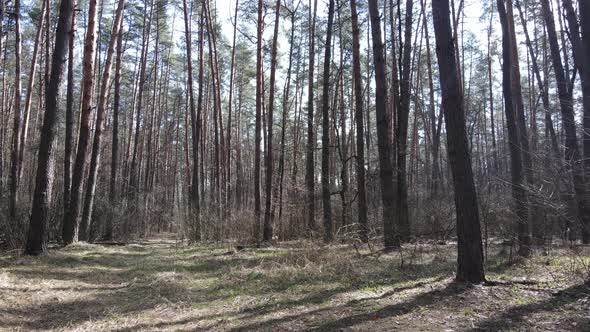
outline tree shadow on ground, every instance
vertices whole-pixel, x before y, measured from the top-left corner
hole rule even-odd
[[[582,299],[590,299],[590,286],[586,285],[576,285],[553,294],[551,298],[543,301],[513,307],[494,316],[479,322],[470,332],[483,331],[493,331],[518,329],[524,323],[527,316],[541,312],[554,312],[559,310],[563,310],[564,306]],[[583,318],[570,317],[562,312],[561,315],[565,324],[568,320],[571,323],[576,323],[580,331],[590,331],[590,316]],[[564,330],[568,328],[566,326],[562,326]]]
[[[112,317],[126,317],[136,315],[162,307],[172,308],[179,313],[167,321],[159,321],[162,317],[155,317],[153,322],[143,322],[131,327],[124,327],[120,331],[163,329],[179,326],[211,324],[206,328],[217,329],[234,327],[235,331],[271,330],[279,324],[301,324],[304,316],[318,314],[324,319],[315,329],[319,331],[328,331],[345,329],[369,320],[400,316],[449,297],[456,297],[467,289],[464,285],[452,283],[444,288],[421,293],[405,301],[373,309],[367,303],[381,299],[393,299],[398,293],[437,284],[453,275],[455,261],[451,256],[425,260],[400,269],[393,256],[384,257],[378,262],[354,256],[354,252],[338,254],[345,258],[330,270],[305,270],[305,264],[283,255],[285,248],[278,248],[276,253],[267,249],[255,250],[229,255],[221,254],[223,247],[187,247],[175,248],[171,246],[117,247],[116,252],[96,246],[60,250],[57,255],[25,260],[23,264],[9,265],[7,271],[21,281],[38,284],[21,292],[25,296],[41,290],[71,292],[75,296],[39,301],[27,301],[22,305],[13,307],[0,305],[0,315],[8,318],[0,320],[0,330],[21,328],[34,330],[61,329],[79,326],[91,321],[99,321]],[[378,294],[335,304],[332,300],[342,294],[359,290]],[[4,288],[0,286],[0,292],[21,293],[18,287]],[[252,298],[253,302],[235,305],[234,300]],[[61,281],[40,287],[38,281]],[[349,313],[347,317],[335,319],[344,312]],[[228,304],[226,309],[220,308],[219,303]]]
[[[402,315],[412,311],[422,306],[433,304],[442,298],[454,296],[462,293],[467,289],[466,285],[452,282],[443,289],[439,289],[420,294],[410,300],[383,307],[377,310],[365,312],[328,321],[311,329],[314,331],[339,331],[366,321],[370,321],[376,318],[381,319]],[[378,298],[367,298],[369,299],[352,300],[343,305],[325,308],[309,311],[299,314],[276,318],[237,327],[230,331],[240,331],[263,330],[271,329],[279,324],[286,324],[294,322],[308,315],[330,315],[342,311],[347,308],[353,308],[362,302],[369,300],[374,300]],[[382,298],[394,295],[397,291],[392,291],[377,297]]]

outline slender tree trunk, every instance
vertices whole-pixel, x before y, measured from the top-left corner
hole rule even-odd
[[[396,220],[399,233],[399,237],[402,242],[409,241],[410,235],[410,227],[408,207],[407,176],[406,164],[407,154],[408,121],[409,115],[411,91],[410,85],[412,37],[413,0],[406,0],[405,24],[402,66],[402,77],[400,87],[400,103],[396,135],[397,147],[397,189],[396,200],[397,216]]]
[[[580,219],[583,225],[588,225],[590,213],[586,196],[587,192],[583,167],[576,134],[576,127],[573,106],[573,94],[563,66],[558,41],[553,14],[550,9],[548,0],[541,0],[541,2],[550,48],[554,72],[556,77],[558,94],[561,110],[563,126],[565,133],[565,157],[567,170],[572,172],[574,192],[577,203],[577,214],[575,217]],[[571,238],[575,240],[576,234],[575,229],[570,229]]]
[[[21,42],[20,19],[20,0],[14,0],[15,22],[15,57],[14,90],[14,117],[12,137],[11,162],[10,183],[10,190],[9,213],[10,217],[14,219],[16,216],[16,206],[18,198],[19,169],[20,169],[18,156],[20,151],[19,138],[19,133],[21,129],[21,124],[22,120],[21,113]]]
[[[89,229],[93,209],[97,178],[100,165],[101,145],[102,135],[107,109],[107,103],[110,90],[110,82],[113,60],[113,55],[121,26],[125,0],[118,0],[118,4],[113,23],[110,40],[107,51],[105,64],[102,76],[97,108],[97,113],[95,127],[95,132],[93,141],[89,172],[86,188],[86,192],[80,230]]]
[[[263,241],[271,241],[273,234],[273,227],[271,218],[272,198],[273,161],[273,121],[275,84],[277,60],[277,42],[279,31],[280,10],[281,4],[280,0],[277,0],[275,10],[275,23],[273,37],[273,42],[271,52],[271,64],[270,83],[267,132],[268,130],[266,153],[266,180],[265,211],[263,233]]]
[[[199,40],[199,68],[198,79],[199,85],[198,92],[196,122],[193,133],[198,144],[193,147],[193,173],[197,173],[201,171],[200,181],[204,184],[202,186],[198,181],[193,184],[195,192],[199,194],[199,190],[204,190],[204,185],[205,181],[204,174],[202,173],[204,161],[204,157],[202,153],[200,163],[198,152],[199,152],[198,145],[199,142],[203,142],[200,147],[204,147],[204,140],[200,140],[203,133],[201,127],[203,129],[201,115],[202,117],[203,89],[204,81],[203,77],[204,45],[204,7],[202,5],[200,17]],[[199,202],[199,214],[200,212],[200,199],[204,199],[204,194],[203,194],[196,197],[196,201]],[[199,228],[199,236],[201,236],[200,225],[200,218],[197,224]],[[193,181],[198,180],[197,175],[193,175]]]
[[[396,234],[394,219],[394,199],[393,176],[393,168],[391,164],[391,151],[388,142],[388,130],[386,104],[386,98],[387,88],[385,72],[385,65],[383,55],[383,47],[381,35],[380,18],[377,0],[369,0],[369,12],[371,23],[371,27],[373,46],[373,60],[375,69],[376,99],[376,107],[377,125],[380,178],[383,209],[384,239],[385,248],[391,248],[398,247],[400,243],[400,239],[399,234]]]
[[[330,177],[330,117],[330,108],[329,104],[330,84],[331,48],[332,32],[332,28],[334,17],[334,0],[330,0],[328,10],[328,23],[326,35],[323,80],[322,105],[322,163],[321,167],[322,175],[322,194],[323,210],[324,242],[331,242],[333,238],[332,211],[331,206]]]
[[[258,243],[260,236],[260,215],[261,211],[260,192],[260,184],[261,168],[260,164],[261,152],[261,128],[262,103],[264,98],[262,78],[263,74],[262,70],[263,52],[262,48],[263,38],[263,27],[264,23],[263,14],[263,0],[258,0],[257,36],[256,87],[256,97],[255,134],[254,187],[254,212],[255,216],[254,233],[254,238]]]
[[[129,180],[130,184],[129,192],[132,196],[132,200],[136,198],[136,195],[139,190],[140,169],[139,165],[142,157],[137,155],[142,146],[141,137],[141,124],[143,101],[143,94],[145,89],[146,73],[146,67],[149,44],[151,25],[154,5],[153,1],[151,2],[149,15],[145,15],[147,11],[147,1],[145,4],[144,13],[142,46],[140,64],[140,70],[138,83],[137,100],[135,107],[136,109],[135,113],[136,119],[135,123],[134,144],[131,161]]]
[[[523,158],[522,153],[527,153],[521,150],[523,146],[522,141],[523,135],[519,134],[518,116],[516,108],[516,104],[513,85],[514,75],[513,66],[518,66],[514,62],[514,54],[511,30],[507,12],[504,4],[504,0],[497,0],[499,14],[502,26],[503,72],[503,87],[505,111],[509,138],[509,143],[511,159],[511,180],[512,194],[514,201],[517,220],[517,229],[519,244],[519,254],[526,256],[530,254],[530,239],[528,225],[529,209],[528,204],[527,193],[524,186]]]
[[[488,76],[489,99],[490,113],[490,121],[492,140],[492,151],[493,165],[494,175],[497,175],[499,168],[497,148],[495,127],[494,116],[495,118],[494,109],[494,96],[493,79],[492,72],[491,39],[493,28],[493,20],[494,12],[493,8],[490,11],[490,16],[487,39],[487,54]],[[490,4],[493,6],[493,0]]]
[[[35,39],[35,42],[33,50],[31,66],[29,72],[29,78],[23,113],[23,122],[22,129],[20,133],[18,157],[18,163],[19,167],[18,172],[18,178],[19,180],[22,176],[24,153],[28,136],[28,130],[30,118],[30,112],[32,96],[34,85],[38,54],[43,34],[46,8],[46,1],[44,0],[42,4],[41,12]]]
[[[123,31],[123,25],[121,22],[117,37],[116,62],[115,67],[114,90],[113,120],[112,127],[112,147],[111,156],[110,183],[109,200],[112,205],[116,207],[117,191],[117,184],[119,161],[119,120],[121,91],[121,70],[123,51],[122,39]],[[106,224],[104,237],[107,241],[112,239],[113,227],[112,218],[108,218]]]
[[[307,226],[308,232],[313,233],[316,227],[315,224],[315,163],[314,158],[315,150],[314,127],[314,79],[315,57],[315,31],[317,7],[317,0],[314,0],[313,7],[313,15],[310,1],[310,8],[309,19],[311,23],[309,34],[309,64],[308,81],[307,134],[306,159],[306,169],[305,178],[307,193]]]
[[[69,208],[66,214],[64,215],[62,239],[64,244],[67,245],[77,241],[79,236],[81,240],[86,240],[86,230],[83,225],[79,231],[80,221],[80,215],[83,187],[83,181],[86,164],[86,158],[91,132],[92,101],[94,89],[94,72],[97,35],[97,0],[90,0],[88,17],[87,30],[85,40],[83,66],[83,80],[80,123],[77,150],[73,171]]]
[[[187,81],[188,99],[190,111],[192,136],[193,155],[192,185],[190,191],[189,206],[193,209],[192,213],[195,217],[193,230],[196,234],[193,234],[194,240],[200,241],[201,237],[200,224],[200,207],[199,203],[198,176],[198,148],[199,136],[197,116],[195,108],[194,96],[193,77],[192,54],[192,47],[191,32],[189,26],[190,18],[188,14],[187,1],[183,0],[183,6],[185,34],[185,39],[187,63]],[[202,81],[202,59],[199,58],[199,108],[201,103]],[[199,31],[199,37],[202,38],[202,31],[203,27],[201,26]],[[203,53],[200,51],[200,58]]]
[[[356,0],[350,0],[351,12],[352,38],[353,47],[352,51],[353,57],[353,68],[355,112],[356,136],[356,173],[358,196],[358,220],[360,231],[360,237],[363,242],[368,242],[367,209],[365,175],[364,136],[363,107],[362,90],[363,85],[361,73],[360,56],[359,30],[357,9]],[[393,188],[389,189],[389,184],[387,189],[393,191]],[[388,211],[389,214],[393,215],[393,212]]]
[[[226,190],[228,197],[228,204],[230,204],[232,198],[231,195],[231,155],[232,147],[231,143],[232,131],[232,126],[233,94],[234,89],[235,69],[235,55],[236,47],[237,25],[239,2],[239,0],[236,0],[234,15],[233,28],[232,50],[231,53],[230,78],[229,88],[228,111],[227,138],[227,179],[226,183],[227,187]],[[228,212],[232,211],[228,208]]]
[[[424,34],[426,46],[427,73],[428,75],[429,99],[430,137],[431,135],[432,175],[431,173],[432,181],[432,195],[438,195],[440,187],[440,177],[441,175],[439,161],[440,139],[440,130],[438,130],[442,119],[437,118],[436,113],[432,67],[432,60],[428,26],[427,15],[424,15]],[[424,8],[424,0],[422,0],[422,5]]]
[[[43,138],[40,142],[37,163],[36,181],[25,253],[29,255],[38,255],[47,253],[49,223],[48,216],[51,200],[55,165],[54,152],[57,124],[59,116],[59,96],[64,66],[67,60],[67,50],[69,46],[70,39],[68,35],[72,29],[72,18],[74,10],[74,2],[70,0],[62,0],[60,3],[58,21],[55,36],[55,40],[50,79],[47,86],[44,117],[42,131]]]
[[[564,14],[567,21],[569,30],[568,35],[573,47],[573,53],[574,61],[579,73],[581,83],[583,112],[583,119],[582,123],[583,129],[582,133],[583,141],[583,155],[584,175],[590,172],[590,134],[590,47],[587,43],[590,39],[588,36],[582,36],[583,33],[587,34],[590,33],[589,28],[588,18],[584,18],[584,21],[580,20],[580,24],[585,24],[580,32],[580,27],[578,23],[578,16],[577,16],[571,0],[562,0],[563,7],[565,11]],[[581,215],[583,222],[581,226],[582,241],[586,244],[590,243],[590,216]],[[580,5],[580,19],[589,12],[588,5]]]
[[[0,192],[4,192],[4,154],[3,156],[5,136],[7,135],[8,121],[9,118],[8,113],[10,112],[6,112],[7,114],[6,118],[6,122],[2,121],[0,124],[1,125],[2,135],[0,138],[0,145],[2,145],[0,155]],[[1,87],[2,89],[0,101],[0,112],[4,117],[5,109],[5,103],[4,103],[6,96],[6,81],[5,79],[6,71],[2,70],[2,82]],[[3,24],[0,24],[0,69],[2,69],[5,62],[5,57],[6,51],[3,47],[3,39],[4,33]],[[0,1],[0,22],[3,22],[4,14],[4,1]]]
[[[72,15],[71,29],[68,33],[69,42],[68,59],[67,85],[66,92],[66,103],[65,126],[64,164],[64,215],[68,214],[69,208],[71,187],[72,169],[72,153],[73,149],[72,145],[73,141],[74,117],[74,43],[76,23],[76,17],[75,12]]]
[[[276,201],[278,193],[279,219],[279,236],[284,237],[285,235],[285,230],[282,222],[283,200],[284,179],[285,167],[286,125],[287,127],[287,120],[292,103],[290,100],[291,78],[295,38],[295,26],[296,18],[295,14],[299,6],[298,6],[291,11],[291,29],[289,41],[289,57],[286,81],[283,94],[283,98],[281,128],[281,134],[279,164],[279,186],[278,190],[275,190],[274,196]],[[272,219],[274,219],[276,204],[273,206]],[[297,96],[297,90],[296,92],[296,98]]]

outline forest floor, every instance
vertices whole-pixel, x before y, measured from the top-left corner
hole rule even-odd
[[[0,254],[0,330],[56,330],[113,331],[162,330],[253,331],[295,331],[306,330],[329,331],[489,331],[505,330],[548,331],[590,331],[590,287],[583,284],[590,270],[590,247],[573,249],[558,247],[536,251],[531,259],[509,263],[509,248],[498,245],[491,246],[486,272],[491,284],[469,287],[453,282],[456,258],[454,245],[409,244],[401,251],[375,257],[366,249],[358,250],[348,245],[324,245],[308,242],[287,242],[270,248],[234,250],[230,244],[210,244],[198,246],[186,246],[169,239],[155,239],[123,246],[80,244],[53,250],[46,257],[19,257],[9,254]]]

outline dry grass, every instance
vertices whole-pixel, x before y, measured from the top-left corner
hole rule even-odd
[[[437,246],[430,244],[409,245],[400,252],[375,257],[361,256],[369,253],[346,245],[323,246],[309,242],[289,242],[270,248],[235,251],[227,245],[182,246],[171,240],[154,240],[125,246],[111,246],[80,244],[51,252],[48,256],[39,258],[0,256],[0,330],[88,330],[92,331],[179,330],[256,330],[289,331],[307,330],[330,331],[348,330],[375,331],[408,330],[438,331],[453,330],[590,330],[590,288],[582,284],[590,258],[588,248],[572,251],[561,248],[537,254],[530,260],[510,265],[500,247],[495,246],[488,263],[487,277],[497,283],[493,286],[466,287],[452,282],[455,260],[454,245]]]

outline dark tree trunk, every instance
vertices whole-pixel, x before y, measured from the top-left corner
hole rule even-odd
[[[76,21],[75,11],[71,17],[71,31],[68,31],[69,44],[68,55],[68,68],[67,77],[66,100],[65,129],[64,160],[64,192],[63,196],[64,200],[64,215],[68,213],[69,209],[70,196],[72,173],[72,163],[74,119],[74,46]]]
[[[121,91],[121,69],[123,50],[122,40],[123,30],[122,23],[117,36],[117,52],[115,68],[114,89],[113,122],[112,127],[112,147],[111,156],[110,183],[109,200],[114,207],[116,205],[117,193],[117,182],[119,158],[119,120]],[[112,239],[113,227],[112,218],[108,218],[106,224],[104,238],[107,241]],[[174,197],[172,201],[174,205]]]
[[[371,23],[371,27],[373,46],[373,59],[375,70],[376,98],[376,108],[377,126],[380,178],[381,192],[383,208],[384,242],[386,248],[392,248],[400,246],[400,236],[396,233],[394,219],[394,199],[393,176],[393,170],[391,162],[391,151],[388,139],[388,129],[386,103],[387,83],[385,74],[384,51],[381,35],[380,18],[377,0],[369,0],[369,12]]]
[[[231,192],[231,172],[232,168],[231,159],[232,144],[231,140],[232,136],[232,121],[233,99],[234,88],[235,74],[235,55],[236,47],[237,25],[239,2],[239,0],[236,0],[234,15],[233,35],[231,57],[229,90],[228,109],[227,140],[227,179],[226,183],[227,187],[226,190],[228,197],[228,204],[231,208],[231,201],[232,197]],[[229,208],[228,212],[232,210]]]
[[[554,22],[553,14],[550,9],[548,0],[541,0],[541,2],[550,48],[554,72],[556,77],[558,94],[561,110],[563,127],[565,134],[565,157],[567,170],[572,172],[573,184],[578,209],[576,218],[580,218],[583,225],[588,226],[590,221],[590,210],[588,206],[584,172],[576,134],[576,127],[573,106],[573,93],[565,71],[563,65]],[[575,231],[572,229],[570,233],[573,239],[575,239]]]
[[[187,81],[188,99],[190,111],[192,136],[193,156],[192,184],[189,190],[190,198],[189,197],[190,204],[189,205],[193,210],[191,211],[195,219],[193,240],[200,241],[200,222],[199,217],[200,213],[198,183],[198,149],[199,133],[197,125],[197,118],[194,100],[193,75],[192,56],[192,45],[189,21],[190,23],[190,18],[188,14],[187,1],[183,0],[183,6],[185,34],[185,39],[187,63]],[[201,30],[204,28],[201,25],[200,30],[200,39],[202,36]],[[201,75],[202,71],[200,67],[199,75]]]
[[[74,164],[70,197],[69,208],[64,216],[62,238],[64,245],[67,245],[77,241],[79,239],[86,240],[86,228],[80,222],[80,213],[83,196],[83,181],[86,165],[86,161],[91,133],[91,127],[92,103],[94,88],[96,48],[97,36],[97,14],[98,0],[92,0],[89,2],[88,25],[85,40],[83,66],[83,80],[80,124],[77,151]],[[83,228],[79,230],[79,225],[82,225]]]
[[[360,52],[359,33],[358,18],[356,0],[350,0],[351,12],[352,37],[353,47],[352,51],[353,57],[353,79],[355,107],[356,141],[356,173],[358,197],[358,221],[360,228],[360,237],[363,242],[368,242],[367,208],[366,195],[365,172],[364,139],[363,105],[362,92],[362,81],[360,59]]]
[[[258,243],[260,235],[260,218],[261,210],[260,183],[261,169],[260,165],[261,153],[261,127],[262,103],[264,98],[263,91],[263,74],[262,70],[263,52],[262,48],[263,28],[264,21],[263,18],[263,4],[262,0],[258,0],[258,7],[257,30],[257,45],[256,80],[256,95],[255,136],[254,185],[254,212],[255,216],[254,233],[254,238]]]
[[[44,0],[42,4],[41,12],[35,39],[32,57],[32,61],[30,69],[24,108],[23,113],[23,122],[22,129],[20,133],[19,143],[18,160],[19,169],[18,170],[18,177],[19,181],[22,176],[24,153],[27,142],[30,118],[31,101],[35,82],[36,65],[38,60],[39,49],[41,45],[42,38],[45,24],[44,24],[46,15],[45,14],[47,1]]]
[[[457,219],[458,254],[457,280],[475,283],[484,282],[483,255],[477,198],[473,175],[466,130],[463,97],[458,73],[450,21],[449,0],[433,0],[432,4],[437,56],[438,60],[442,95],[442,106],[445,116],[445,122],[447,133],[448,152],[453,178]]]
[[[142,147],[141,134],[142,133],[141,124],[143,101],[143,96],[145,88],[147,58],[149,45],[152,16],[153,14],[154,2],[150,6],[150,11],[148,15],[146,15],[148,3],[146,1],[144,10],[142,46],[140,64],[140,69],[138,83],[137,99],[135,107],[135,117],[136,115],[133,149],[131,160],[129,179],[130,186],[129,190],[132,200],[134,200],[140,188],[139,187],[141,155],[140,151]]]
[[[270,85],[269,97],[267,130],[266,165],[266,179],[265,210],[263,232],[263,241],[271,241],[273,234],[273,227],[271,218],[272,198],[273,161],[273,126],[274,100],[277,59],[277,41],[279,32],[280,10],[280,0],[277,0],[275,10],[275,23],[273,37],[273,42],[271,52],[271,62]]]
[[[292,104],[290,100],[291,78],[295,38],[295,27],[296,18],[295,14],[298,8],[298,6],[291,11],[291,29],[289,41],[289,57],[286,82],[284,89],[282,110],[283,110],[281,122],[281,134],[279,164],[279,187],[274,194],[275,200],[278,193],[279,219],[278,221],[279,225],[279,235],[284,237],[285,233],[282,221],[283,203],[284,180],[285,166],[286,127],[290,108]],[[273,208],[272,217],[274,220],[274,213],[277,203]],[[297,91],[295,91],[295,98],[297,98]]]
[[[331,242],[333,238],[332,211],[331,206],[330,179],[330,104],[329,100],[330,84],[331,48],[332,28],[334,17],[334,0],[330,0],[328,10],[328,23],[326,37],[324,64],[323,81],[322,104],[322,161],[321,165],[322,179],[323,225],[324,223],[324,242]]]
[[[20,20],[20,0],[14,0],[15,22],[15,56],[14,89],[14,117],[12,139],[10,181],[10,190],[9,213],[11,218],[16,218],[16,206],[18,198],[19,168],[19,159],[18,157],[20,148],[19,145],[19,133],[21,129],[21,124],[22,120],[21,115],[21,43]]]
[[[590,46],[586,43],[590,38],[586,35],[584,39],[579,28],[578,19],[571,0],[561,0],[565,11],[564,15],[567,20],[569,31],[568,35],[573,47],[573,53],[574,61],[580,75],[583,105],[583,119],[582,123],[583,127],[582,135],[583,139],[584,174],[590,173],[590,77]],[[590,216],[585,215],[581,215],[582,223],[581,227],[582,241],[586,244],[590,243]],[[580,7],[580,19],[582,14],[587,15],[584,11],[588,12],[588,5],[584,5],[587,7]],[[580,22],[587,25],[582,32],[589,33],[587,19]]]
[[[57,124],[59,116],[59,95],[62,79],[64,66],[66,62],[70,39],[68,35],[72,28],[72,18],[74,10],[74,4],[72,0],[62,0],[59,9],[59,16],[55,36],[54,52],[52,58],[51,74],[45,96],[45,110],[43,124],[41,133],[43,138],[40,142],[38,155],[36,181],[25,253],[29,255],[47,254],[48,232],[48,215],[53,183],[55,160],[54,152]]]
[[[113,59],[113,55],[121,26],[122,19],[125,0],[118,0],[117,8],[111,32],[109,45],[107,51],[105,64],[102,76],[97,108],[97,114],[95,124],[95,130],[90,161],[89,172],[86,188],[86,192],[80,230],[89,229],[93,209],[97,178],[100,165],[102,135],[107,109],[107,103],[110,90],[110,80],[112,69]]]
[[[400,88],[400,105],[398,115],[396,135],[397,151],[397,161],[396,165],[397,171],[397,192],[395,196],[396,200],[397,217],[396,220],[400,240],[403,242],[409,241],[410,235],[410,225],[408,207],[408,199],[407,172],[406,168],[407,152],[408,121],[409,117],[411,90],[410,84],[411,62],[412,55],[411,51],[412,47],[412,30],[413,0],[407,0],[406,4],[404,42],[402,58],[402,74]]]
[[[524,181],[523,158],[522,153],[526,153],[523,149],[522,139],[523,135],[519,134],[518,117],[515,98],[513,84],[515,79],[513,67],[519,65],[514,63],[514,53],[511,29],[508,16],[504,4],[504,0],[497,0],[498,10],[502,27],[503,71],[503,89],[506,119],[508,131],[511,160],[511,184],[517,220],[517,230],[519,245],[519,254],[526,256],[530,254],[530,239],[528,226],[529,212],[527,194],[524,185]]]
[[[309,34],[309,65],[308,80],[307,131],[306,160],[306,169],[305,178],[307,193],[307,228],[309,233],[315,231],[315,164],[314,157],[315,153],[314,124],[314,81],[315,55],[315,30],[317,7],[317,0],[314,0],[313,11],[312,16],[311,0],[310,0],[309,17],[311,24]]]

